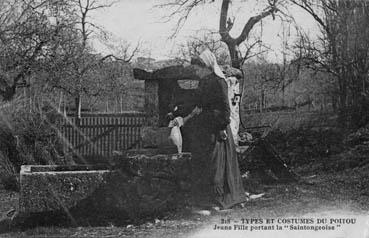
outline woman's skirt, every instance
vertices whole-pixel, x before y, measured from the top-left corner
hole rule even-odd
[[[224,209],[230,208],[235,205],[246,201],[246,198],[239,169],[236,151],[230,127],[228,126],[226,130],[228,135],[228,140],[219,140],[217,135],[213,133],[206,127],[198,128],[193,128],[190,144],[190,150],[192,153],[192,199],[194,205],[205,207],[219,206]]]

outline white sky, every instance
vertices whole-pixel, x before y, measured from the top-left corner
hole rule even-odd
[[[214,31],[218,29],[221,1],[215,1],[215,3],[198,8],[192,13],[177,37],[173,39],[169,39],[176,24],[175,20],[163,24],[163,18],[171,11],[157,8],[153,6],[163,1],[159,0],[121,0],[111,8],[100,10],[92,16],[94,21],[116,36],[124,40],[133,45],[136,45],[138,41],[141,41],[143,50],[140,55],[160,59],[170,58],[176,50],[178,45],[185,42],[198,31],[202,29],[210,29]],[[246,0],[246,3],[234,3],[229,12],[230,16],[234,15],[236,18],[235,26],[231,33],[237,36],[249,17],[259,12],[263,7],[263,0]],[[270,16],[263,22],[263,41],[277,51],[281,49],[281,38],[277,34],[282,32],[281,22],[278,20],[273,21]],[[317,28],[313,19],[301,10],[297,8],[290,8],[290,11],[298,24],[308,32],[315,34]],[[259,24],[255,29],[261,29]],[[98,46],[101,51],[104,51],[102,47]],[[294,36],[291,36],[290,40],[294,40]]]

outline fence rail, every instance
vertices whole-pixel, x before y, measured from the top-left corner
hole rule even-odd
[[[133,148],[141,148],[140,137],[141,128],[145,121],[145,113],[122,113],[120,114],[83,114],[81,118],[77,119],[73,117],[67,117],[62,125],[62,133],[65,140],[65,150],[70,152],[71,151],[79,155],[86,156],[110,156],[115,150],[120,151],[125,150],[133,146]]]

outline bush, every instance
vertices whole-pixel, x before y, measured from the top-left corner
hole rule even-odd
[[[369,140],[369,125],[366,126],[361,128],[351,133],[346,137],[344,141],[348,146],[353,147],[353,146],[367,143]]]
[[[304,167],[306,170],[306,165],[312,167],[309,169],[316,171],[339,171],[367,165],[369,150],[369,125],[358,129],[347,134],[342,130],[337,129],[311,130],[300,129],[282,133],[284,132],[273,131],[269,138],[272,144],[276,146],[278,150],[286,160],[287,163],[296,167]]]
[[[331,155],[340,153],[343,149],[343,131],[336,129],[322,129],[318,130],[299,128],[301,129],[296,129],[285,132],[277,131],[273,131],[268,138],[269,140],[277,149],[287,161],[286,162],[292,165],[298,165],[307,164],[319,160],[323,160]]]
[[[66,164],[70,161],[63,153],[63,147],[58,128],[61,122],[62,117],[51,106],[34,106],[31,108],[27,106],[19,99],[14,100],[1,106],[0,113],[0,178],[3,185],[8,188],[14,187],[11,184],[18,180],[18,175],[21,165],[30,164]]]

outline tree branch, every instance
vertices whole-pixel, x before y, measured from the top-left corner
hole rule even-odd
[[[318,23],[320,25],[326,30],[329,35],[329,29],[322,18],[318,16],[318,15],[312,7],[310,6],[313,4],[305,0],[301,1],[303,2],[301,3],[296,0],[291,0],[291,2],[304,10],[312,16]],[[324,2],[323,0],[322,2]],[[326,3],[325,5],[327,5]]]
[[[159,8],[171,8],[171,12],[168,16],[164,17],[167,19],[166,22],[170,21],[173,17],[179,16],[176,26],[173,33],[170,37],[171,38],[175,37],[180,30],[183,26],[191,13],[193,10],[195,8],[202,3],[206,2],[206,0],[170,0],[170,2],[162,4],[155,5],[154,7]],[[211,0],[211,3],[215,1]]]
[[[242,63],[240,64],[244,64],[244,62],[248,59],[264,53],[268,51],[266,50],[262,51],[251,55],[251,52],[254,47],[259,44],[261,44],[261,40],[258,40],[256,41],[248,47],[242,60]]]
[[[229,8],[230,0],[223,0],[221,8],[220,20],[219,27],[219,33],[223,42],[228,43],[234,42],[235,39],[232,38],[229,33],[230,29],[227,26],[228,12]]]
[[[242,43],[242,42],[246,40],[250,32],[254,26],[254,25],[260,21],[264,18],[268,16],[273,14],[279,10],[274,6],[271,6],[269,10],[265,11],[258,15],[251,17],[245,25],[240,35],[235,39],[235,43],[238,45]]]

